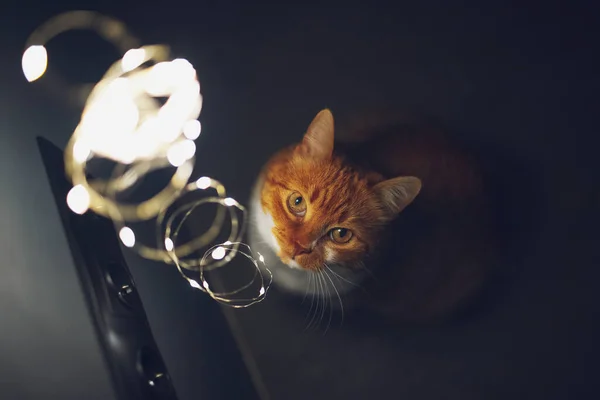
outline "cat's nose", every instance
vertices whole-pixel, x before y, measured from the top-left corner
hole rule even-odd
[[[304,254],[309,254],[312,252],[312,248],[303,246],[297,242],[295,242],[291,258],[294,259],[298,256]]]

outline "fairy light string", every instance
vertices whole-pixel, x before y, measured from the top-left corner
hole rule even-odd
[[[23,73],[29,82],[39,82],[64,100],[72,103],[72,94],[83,90],[66,84],[66,80],[56,75],[43,79],[48,63],[47,43],[59,34],[75,29],[93,30],[116,47],[123,57],[112,64],[84,101],[80,120],[64,150],[65,170],[73,185],[66,198],[69,208],[78,215],[91,211],[113,220],[122,244],[144,258],[173,265],[192,287],[204,292],[220,303],[235,308],[247,307],[264,299],[273,279],[261,254],[256,254],[242,240],[245,232],[247,211],[243,205],[227,195],[224,185],[208,176],[191,181],[197,149],[195,143],[201,132],[201,125],[198,120],[202,107],[202,97],[196,71],[190,62],[181,58],[171,58],[169,46],[159,45],[140,46],[121,21],[91,11],[72,11],[54,17],[35,30],[28,40],[22,59]],[[208,273],[228,265],[236,258],[252,266],[254,275],[248,282],[233,290],[217,289],[209,282]],[[121,195],[155,171],[174,167],[174,172],[166,185],[150,198],[132,203],[118,200]],[[181,244],[180,234],[184,225],[197,210],[208,205],[218,206],[211,224],[204,232]],[[88,162],[95,158],[108,160],[115,165],[110,178],[89,180],[87,170]],[[131,225],[143,221],[154,221],[156,242],[154,246],[141,243]],[[226,225],[230,232],[225,243],[214,244]],[[256,291],[249,296],[242,293],[254,286]],[[198,199],[193,196],[200,193],[212,193]],[[209,246],[201,258],[194,255]]]

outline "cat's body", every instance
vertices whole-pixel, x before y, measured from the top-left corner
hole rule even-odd
[[[476,165],[464,152],[431,127],[400,124],[373,128],[367,140],[352,144],[333,144],[333,119],[327,110],[316,117],[301,144],[278,153],[267,163],[256,184],[251,203],[252,223],[251,244],[271,253],[269,262],[277,285],[287,291],[299,295],[340,296],[346,304],[352,303],[394,319],[420,321],[442,318],[458,308],[481,287],[488,270],[486,262],[494,248],[481,174]],[[301,199],[299,208],[288,199]],[[340,241],[339,232],[350,232]]]

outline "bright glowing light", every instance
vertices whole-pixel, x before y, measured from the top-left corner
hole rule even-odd
[[[172,145],[167,152],[167,159],[173,166],[178,167],[182,165],[186,161],[192,158],[195,154],[196,148],[195,143],[191,140],[183,140]]]
[[[265,262],[263,255],[259,253],[259,261],[264,264]]]
[[[138,124],[140,115],[136,104],[133,98],[133,88],[127,78],[117,78],[104,88],[99,94],[95,101],[88,105],[84,112],[79,126],[80,140],[85,140],[91,150],[98,154],[114,160],[129,164],[138,156],[138,150],[144,146],[138,146],[136,142],[140,140],[132,135]]]
[[[127,227],[123,227],[119,232],[119,236],[123,244],[127,247],[133,247],[135,244],[135,235],[131,228]]]
[[[195,155],[196,149],[193,140],[199,136],[201,127],[197,120],[202,107],[202,99],[195,69],[188,61],[181,59],[159,63],[150,68],[139,67],[145,60],[153,59],[152,49],[130,49],[120,61],[119,71],[112,76],[107,77],[96,86],[89,97],[77,130],[78,140],[85,140],[92,153],[125,164],[130,164],[140,160],[150,160],[166,153],[171,165],[180,166]],[[163,106],[152,97],[168,97]],[[121,74],[128,71],[128,75]]]
[[[87,97],[79,122],[68,145],[69,151],[65,153],[65,169],[74,187],[69,191],[66,201],[73,212],[80,214],[90,210],[113,220],[121,228],[118,233],[121,242],[144,258],[176,265],[181,275],[195,288],[206,292],[219,303],[237,308],[246,307],[262,301],[272,281],[272,274],[266,269],[258,269],[251,282],[260,277],[261,287],[258,297],[243,299],[231,298],[235,292],[212,291],[201,270],[198,280],[190,279],[182,270],[194,267],[220,267],[228,263],[232,255],[240,253],[250,260],[252,269],[258,265],[249,246],[241,242],[243,231],[240,227],[240,213],[245,217],[246,209],[233,198],[225,198],[225,187],[218,182],[207,177],[201,177],[194,184],[188,185],[193,168],[192,160],[197,150],[194,141],[200,136],[202,127],[198,120],[202,107],[202,95],[194,67],[185,59],[171,60],[168,46],[152,45],[129,50],[113,64]],[[200,261],[179,259],[173,252],[181,248],[181,254],[189,255],[209,245],[213,238],[210,233],[222,223],[217,218],[206,234],[176,248],[168,232],[177,232],[185,219],[178,223],[166,216],[174,203],[186,193],[213,187],[218,196],[206,199],[208,203],[237,207],[239,212],[231,212],[231,227],[229,240],[205,253]],[[124,24],[109,17],[85,11],[60,14],[38,29],[26,42],[39,44],[26,48],[22,58],[23,73],[29,82],[39,79],[47,70],[48,56],[44,44],[60,33],[75,29],[92,29],[121,49],[124,43],[133,41]],[[157,195],[137,204],[118,201],[117,194],[131,187],[149,173],[165,166],[165,160],[178,167],[172,180]],[[119,174],[98,182],[89,182],[86,165],[94,156],[129,165]],[[159,242],[157,247],[137,242],[134,231],[126,225],[139,221],[148,221],[154,217],[159,224]],[[185,211],[186,204],[171,212],[179,215]],[[147,382],[153,387],[160,373]],[[114,345],[118,344],[114,338],[109,331],[109,341]],[[267,280],[264,279],[263,270],[268,272]],[[164,248],[160,248],[160,240],[164,240]],[[145,63],[157,63],[152,68]],[[169,221],[165,227],[159,221]],[[165,249],[171,257],[165,257]],[[240,251],[240,246],[248,250]]]
[[[129,72],[139,67],[144,61],[146,56],[146,51],[141,48],[139,49],[131,49],[126,52],[123,57],[121,61],[122,68],[123,72]]]
[[[203,190],[206,189],[211,186],[211,179],[208,177],[201,177],[196,181],[196,185],[199,189]]]
[[[22,69],[27,81],[32,82],[40,78],[46,71],[48,59],[47,56],[47,52],[44,46],[38,45],[34,45],[26,49],[22,57]]]
[[[184,126],[183,130],[185,137],[191,140],[195,140],[196,139],[200,136],[201,130],[201,125],[199,121],[197,120],[189,120]]]
[[[88,145],[85,144],[85,141],[81,140],[75,143],[73,147],[73,157],[77,162],[82,163],[86,161],[89,157],[91,153],[91,150]]]
[[[147,76],[145,88],[146,92],[152,96],[158,97],[167,95],[168,90],[168,85],[170,76],[172,73],[172,68],[170,68],[170,63],[166,62],[160,62],[150,68],[149,72]]]
[[[201,289],[201,287],[198,283],[197,281],[190,279],[189,282],[192,287],[197,289]]]
[[[216,260],[220,260],[224,258],[226,254],[226,249],[222,247],[218,247],[212,251],[212,258]]]
[[[88,209],[90,205],[90,197],[88,192],[84,186],[80,185],[76,185],[68,192],[66,201],[70,209],[77,214],[84,214]]]

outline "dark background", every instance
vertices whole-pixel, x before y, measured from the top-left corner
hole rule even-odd
[[[275,290],[263,304],[242,311],[225,311],[261,391],[274,399],[381,398],[540,399],[593,398],[598,396],[599,327],[597,206],[600,202],[596,175],[599,72],[597,36],[599,16],[595,2],[495,2],[402,2],[384,7],[370,2],[272,4],[236,1],[138,3],[84,2],[61,3],[20,1],[4,5],[1,13],[0,102],[0,271],[0,387],[2,399],[107,399],[111,396],[51,194],[33,137],[42,135],[64,146],[78,119],[24,79],[20,70],[20,55],[29,32],[51,16],[70,9],[93,9],[121,18],[144,43],[170,43],[177,55],[188,58],[197,68],[205,101],[201,117],[203,132],[198,142],[198,170],[224,182],[234,197],[244,201],[260,166],[275,150],[299,137],[318,109],[330,106],[341,124],[364,109],[416,109],[440,119],[463,140],[483,144],[515,162],[506,170],[504,182],[515,181],[504,193],[511,204],[506,231],[518,235],[520,247],[508,255],[507,269],[518,271],[510,285],[473,320],[441,328],[380,331],[333,327],[325,337],[321,332],[302,333],[304,316],[292,314]],[[156,339],[182,400],[200,399],[197,380],[222,379],[225,385],[236,385],[220,373],[210,374],[219,357],[207,358],[201,332],[212,328],[201,312],[202,295],[194,291],[170,268],[145,262],[128,254]],[[67,34],[49,48],[49,66],[76,80],[97,80],[118,54],[91,35]],[[536,190],[522,191],[526,179]]]

